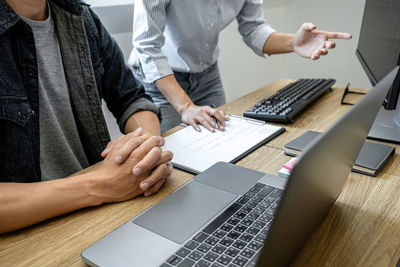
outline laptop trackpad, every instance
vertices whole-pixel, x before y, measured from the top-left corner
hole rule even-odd
[[[181,244],[203,226],[221,210],[236,198],[235,194],[219,189],[194,181],[183,187],[138,217],[133,220],[134,223],[158,234],[166,238]]]

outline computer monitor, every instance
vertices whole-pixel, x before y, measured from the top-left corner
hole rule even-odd
[[[395,66],[400,64],[400,0],[366,0],[363,17],[358,46],[356,52],[358,58],[372,85],[377,83]],[[391,89],[384,100],[383,107],[379,112],[368,136],[369,138],[398,143],[400,143],[400,105],[399,101],[400,83],[400,75],[398,75]]]

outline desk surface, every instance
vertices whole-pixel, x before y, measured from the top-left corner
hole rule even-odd
[[[400,255],[400,156],[400,147],[396,145],[397,150],[395,155],[388,163],[377,178],[351,173],[341,194],[318,229],[314,232],[292,263],[295,266],[395,266]],[[84,249],[142,211],[163,199],[179,186],[190,180],[194,176],[175,169],[169,180],[159,193],[149,198],[140,197],[126,202],[109,204],[94,208],[88,208],[55,218],[25,229],[4,235],[0,235],[0,266],[46,266],[51,265],[86,266],[79,255]],[[285,125],[287,131],[267,144],[261,147],[236,164],[268,173],[275,174],[289,158],[283,154],[283,145],[308,130],[324,131],[342,114],[350,107],[340,105],[340,98],[344,88],[335,85],[333,92],[328,93],[297,117],[295,124]],[[279,80],[223,106],[222,109],[228,113],[241,114],[258,101],[267,97],[291,81]]]

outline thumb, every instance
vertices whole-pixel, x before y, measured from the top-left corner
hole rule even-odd
[[[312,31],[316,29],[316,25],[310,22],[306,23],[305,22],[302,26],[302,27],[304,31],[308,31],[308,32]]]

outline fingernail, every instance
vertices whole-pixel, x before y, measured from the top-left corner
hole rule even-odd
[[[115,158],[115,160],[117,163],[121,163],[123,159],[121,155],[117,155]]]
[[[160,146],[163,146],[165,144],[165,140],[162,138],[159,143]]]
[[[103,154],[109,152],[110,150],[111,149],[107,148],[106,149],[105,148],[101,154]]]
[[[173,169],[173,165],[169,162],[168,161],[167,166],[172,172]]]
[[[149,183],[147,182],[142,182],[141,185],[141,189],[143,190],[147,190],[149,186]]]
[[[136,175],[140,175],[142,171],[142,169],[138,167],[136,167],[133,169],[133,173]]]

